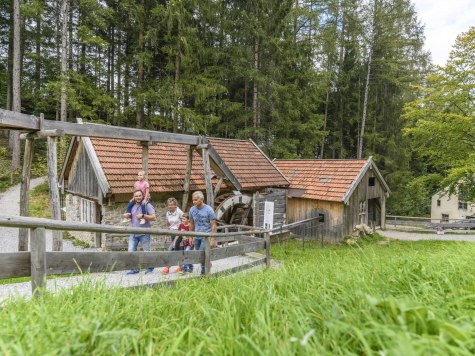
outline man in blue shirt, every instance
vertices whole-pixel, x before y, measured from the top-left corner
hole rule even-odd
[[[201,191],[197,191],[192,194],[192,201],[194,206],[190,210],[189,214],[190,222],[190,231],[203,232],[217,232],[216,217],[214,211],[210,206],[204,203],[204,196]],[[205,250],[205,237],[195,237],[194,242],[195,250]],[[201,275],[205,275],[205,268],[204,264],[201,264]],[[212,248],[215,244],[215,240],[213,237],[211,241]]]
[[[156,214],[153,206],[149,203],[146,204],[145,209],[146,213],[143,215],[141,206],[144,198],[144,193],[140,190],[136,190],[133,197],[136,204],[132,207],[131,216],[131,223],[133,227],[138,227],[142,228],[146,227],[150,229],[151,225],[150,221],[156,220]],[[150,235],[142,234],[131,234],[129,237],[128,251],[131,252],[137,251],[137,246],[141,242],[143,251],[151,251],[150,240],[151,240]],[[138,269],[132,269],[126,274],[135,274],[141,271]],[[154,268],[152,267],[148,267],[145,273],[151,273]],[[143,224],[139,223],[144,218],[146,222]]]

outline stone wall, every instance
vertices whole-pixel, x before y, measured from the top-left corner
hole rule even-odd
[[[101,206],[97,204],[91,204],[92,207],[101,209],[101,224],[121,226],[127,226],[128,224],[122,223],[124,213],[128,204],[122,202],[120,203],[106,203]],[[82,198],[76,195],[67,193],[65,197],[65,213],[66,221],[84,222],[84,212],[82,221],[81,217],[81,200]],[[167,209],[165,201],[156,202],[152,201],[151,204],[155,207],[157,218],[156,222],[152,222],[152,228],[162,229],[166,229],[166,213]],[[88,243],[92,246],[94,246],[95,238],[95,232],[71,231],[70,234],[77,239]],[[164,243],[164,236],[152,236],[152,245],[156,247],[158,245],[163,247]],[[126,236],[120,236],[111,238],[111,242],[118,243],[127,243],[128,239],[128,235]],[[106,236],[102,233],[102,248],[105,249]],[[95,217],[95,210],[90,212],[91,217]],[[95,223],[95,221],[90,221],[91,223]]]
[[[123,217],[123,213],[126,211],[127,203],[112,203],[103,205],[101,210],[102,218],[101,224],[121,226],[128,226],[128,223],[122,223]],[[152,228],[162,229],[166,229],[166,210],[167,212],[166,202],[156,202],[152,201],[151,203],[156,211],[157,220],[152,223]],[[102,249],[106,251],[106,238],[110,244],[127,244],[128,240],[128,235],[116,236],[113,233],[112,236],[107,236],[103,234],[101,239],[102,243]],[[152,249],[164,249],[164,237],[160,236],[152,235]]]
[[[67,193],[65,197],[65,217],[66,221],[75,222],[81,222],[81,199],[79,196]],[[95,232],[77,231],[70,231],[69,233],[74,237],[79,240],[86,242],[93,246],[95,237]]]

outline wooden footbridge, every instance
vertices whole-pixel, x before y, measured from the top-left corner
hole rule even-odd
[[[69,275],[74,273],[91,272],[106,272],[132,269],[151,266],[158,267],[200,263],[205,265],[205,275],[209,275],[211,271],[211,261],[223,259],[233,256],[238,256],[246,253],[265,250],[264,258],[248,263],[253,266],[263,264],[270,267],[270,232],[266,230],[250,227],[238,227],[240,231],[221,233],[174,232],[167,230],[147,228],[122,227],[97,224],[74,223],[47,219],[0,215],[0,227],[16,227],[29,229],[31,238],[30,245],[30,251],[25,251],[9,253],[0,253],[0,279],[31,276],[32,293],[37,296],[46,286],[46,275]],[[46,242],[45,231],[48,229],[55,231],[83,231],[107,233],[145,234],[167,236],[172,235],[205,237],[205,251],[172,251],[150,252],[72,252],[46,251]],[[222,243],[222,247],[211,249],[210,239],[215,238],[217,243]],[[247,267],[242,264],[241,268]]]

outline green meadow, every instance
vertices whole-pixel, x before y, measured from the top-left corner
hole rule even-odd
[[[30,300],[12,299],[2,303],[0,317],[0,353],[10,355],[24,354],[49,355],[91,354],[98,355],[123,354],[152,355],[292,355],[352,355],[471,355],[475,353],[475,244],[431,241],[379,243],[377,237],[357,244],[319,247],[308,242],[304,250],[297,241],[273,246],[271,250],[273,259],[283,262],[281,267],[255,271],[219,278],[206,278],[178,282],[172,287],[133,289],[108,289],[101,285],[91,285],[86,276],[83,284],[70,290],[55,294],[47,294]]]

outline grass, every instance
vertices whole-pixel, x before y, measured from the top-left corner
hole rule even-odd
[[[421,241],[415,242],[395,241],[382,245],[369,240],[363,240],[356,245],[319,247],[308,244],[304,250],[294,241],[272,248],[273,258],[283,261],[285,267],[216,279],[204,279],[179,282],[172,288],[159,287],[155,289],[111,289],[85,281],[82,285],[69,290],[28,301],[20,299],[4,303],[0,319],[0,352],[4,354],[138,354],[197,355],[201,354],[224,355],[310,355],[357,354],[361,355],[468,354],[475,353],[475,268],[474,264],[475,244],[455,242]]]
[[[29,208],[30,216],[34,217],[45,218],[51,218],[51,212],[49,204],[50,201],[49,196],[49,192],[48,183],[44,182],[33,189],[29,193]]]
[[[64,231],[63,234],[63,238],[64,240],[68,240],[72,242],[73,246],[80,247],[84,249],[92,247],[90,245],[90,244],[84,241],[74,238],[68,231]]]

